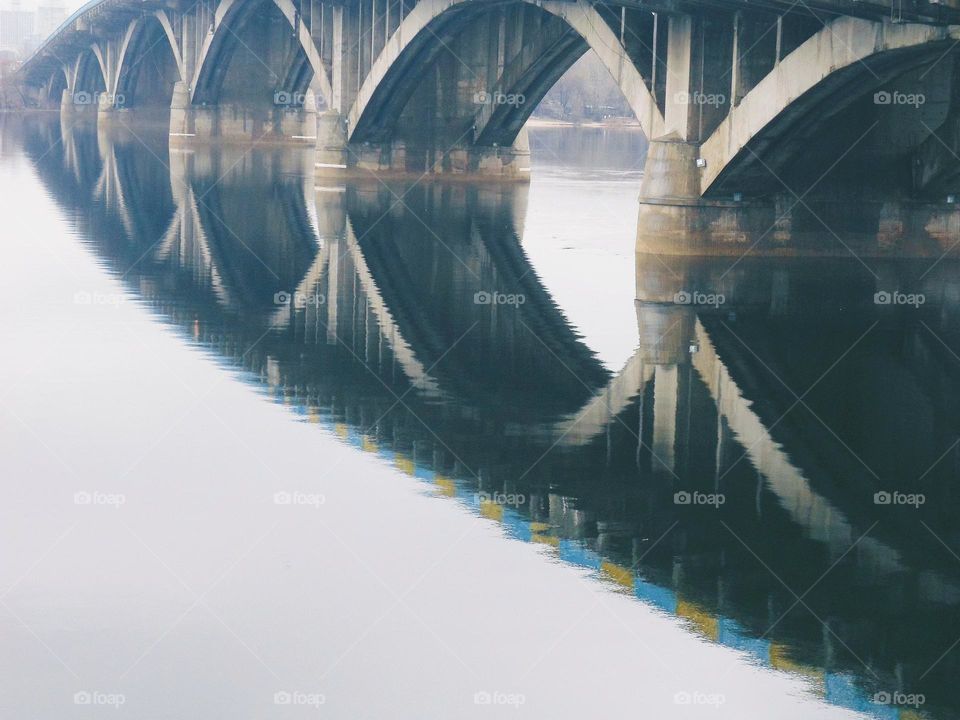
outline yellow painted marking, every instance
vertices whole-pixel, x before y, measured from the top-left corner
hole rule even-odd
[[[712,640],[717,640],[719,633],[719,624],[717,618],[705,611],[697,605],[688,601],[678,600],[676,612],[678,616],[688,620],[693,624],[698,633]]]
[[[900,709],[899,714],[899,720],[925,720],[926,716],[917,711],[909,709]]]
[[[617,564],[602,560],[600,568],[602,574],[619,585],[631,591],[634,589],[634,577],[632,571]]]
[[[816,689],[821,695],[825,695],[825,670],[797,663],[790,658],[788,647],[779,644],[771,643],[769,651],[770,663],[772,667],[791,674],[801,676],[813,682]]]
[[[435,480],[438,490],[441,494],[450,497],[454,497],[456,494],[456,486],[453,480],[436,474]]]
[[[484,517],[501,522],[503,517],[503,507],[495,502],[485,501],[481,501],[480,506],[480,514]]]

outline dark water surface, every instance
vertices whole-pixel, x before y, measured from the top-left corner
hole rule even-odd
[[[635,130],[533,129],[534,171],[531,186],[313,181],[311,153],[267,148],[171,149],[151,133],[105,135],[37,117],[2,123],[0,186],[8,229],[0,272],[6,338],[2,363],[3,592],[0,715],[13,718],[112,717],[791,717],[950,718],[960,716],[960,522],[960,281],[952,264],[634,257],[633,246],[643,139]]]

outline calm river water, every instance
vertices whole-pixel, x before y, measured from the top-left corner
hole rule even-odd
[[[270,148],[167,148],[164,136],[142,131],[105,135],[40,116],[0,119],[0,198],[4,221],[0,292],[4,342],[0,362],[0,543],[0,716],[7,718],[625,718],[951,718],[960,716],[955,680],[960,672],[960,402],[960,276],[950,263],[635,258],[634,237],[644,140],[635,130],[534,128],[531,185],[313,180],[311,152]]]

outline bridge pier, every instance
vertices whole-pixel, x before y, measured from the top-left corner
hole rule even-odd
[[[315,95],[308,89],[304,94],[300,105],[293,107],[277,103],[273,108],[259,107],[244,107],[235,103],[228,103],[212,105],[198,105],[191,102],[189,90],[184,82],[176,82],[170,104],[169,131],[171,142],[250,141],[279,141],[300,144],[314,144],[317,140],[317,115]]]
[[[61,98],[60,109],[61,116],[66,118],[79,117],[85,117],[95,119],[97,116],[97,106],[91,102],[81,102],[86,96],[80,96],[69,89],[63,89]]]
[[[350,143],[347,138],[347,128],[341,115],[335,111],[328,111],[320,115],[317,128],[315,175],[320,176],[346,177],[357,176],[412,177],[416,178],[427,175],[449,178],[481,178],[526,182],[530,176],[530,152],[528,135],[525,128],[520,130],[511,146],[480,146],[463,143],[450,147],[444,147],[426,137],[419,142],[396,139],[381,143]]]
[[[721,122],[743,82],[742,64],[745,58],[739,48],[743,32],[740,15],[728,16],[707,12],[697,16],[675,15],[668,17],[666,61],[667,78],[663,106],[663,135],[650,140],[640,193],[637,238],[637,252],[651,252],[666,248],[679,252],[698,236],[703,227],[713,227],[730,208],[730,203],[705,200],[702,193],[701,143]]]
[[[707,10],[694,17],[670,16],[666,57],[668,74],[663,105],[663,134],[652,139],[640,191],[636,251],[674,255],[785,255],[939,257],[952,248],[951,233],[960,220],[960,205],[954,200],[960,188],[952,108],[960,104],[960,59],[952,50],[960,27],[942,28],[842,17],[818,27],[807,19],[740,10],[727,18]]]

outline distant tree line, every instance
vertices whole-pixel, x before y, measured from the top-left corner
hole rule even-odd
[[[576,122],[591,121],[598,121],[610,118],[632,118],[633,114],[616,83],[597,57],[592,51],[589,51],[568,70],[546,95],[535,112],[536,117]]]

